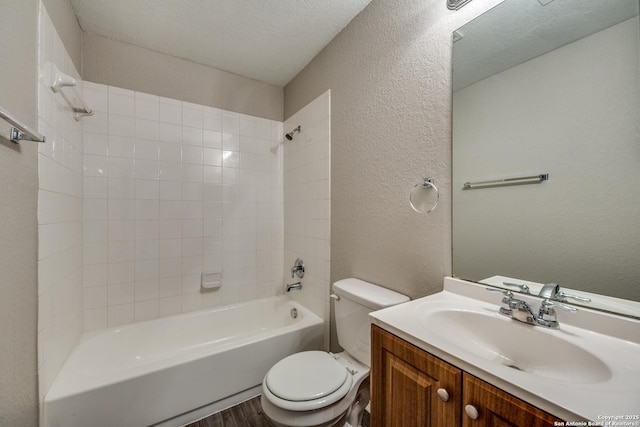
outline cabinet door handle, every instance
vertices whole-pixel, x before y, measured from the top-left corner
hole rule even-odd
[[[438,388],[440,389],[437,389],[437,394],[440,399],[444,402],[446,402],[448,401],[450,397],[449,394],[446,389],[442,388]]]
[[[472,405],[466,405],[465,407],[465,411],[467,415],[470,419],[475,420],[479,418],[479,413],[477,409]]]

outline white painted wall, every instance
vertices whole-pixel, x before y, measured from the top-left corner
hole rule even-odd
[[[292,141],[285,140],[283,144],[284,152],[284,278],[286,283],[294,283],[300,279],[291,277],[290,270],[298,256],[304,260],[306,272],[302,282],[303,290],[290,292],[291,297],[310,309],[316,314],[325,320],[325,348],[329,349],[329,331],[330,257],[331,167],[331,92],[327,91],[290,117],[284,124],[284,132],[288,133],[300,124],[302,132],[295,134]]]
[[[477,280],[498,274],[546,283],[555,282],[567,287],[600,293],[605,285],[608,295],[640,300],[640,288],[631,286],[640,274],[640,199],[636,186],[640,179],[639,67],[638,19],[634,18],[481,81],[454,94],[454,160],[453,167],[454,275]],[[550,181],[539,184],[462,191],[463,182],[532,175],[549,172]]]

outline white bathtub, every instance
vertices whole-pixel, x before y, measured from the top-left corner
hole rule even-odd
[[[322,348],[323,321],[304,307],[284,297],[275,297],[250,302],[152,320],[84,335],[64,365],[46,396],[44,403],[45,427],[115,427],[180,426],[259,394],[262,379],[270,367],[285,356],[300,351]],[[297,318],[293,319],[290,313],[294,307],[297,311]]]

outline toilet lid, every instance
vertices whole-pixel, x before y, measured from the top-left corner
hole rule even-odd
[[[351,379],[346,369],[329,354],[321,351],[307,351],[288,356],[277,363],[272,367],[265,378],[267,387],[276,396],[287,401],[308,401],[322,398],[335,392],[342,387],[344,393],[340,396],[334,396],[338,399],[342,398],[350,388],[343,386],[347,380]]]

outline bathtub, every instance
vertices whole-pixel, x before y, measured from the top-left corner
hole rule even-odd
[[[282,358],[295,352],[321,348],[323,339],[323,320],[289,298],[281,296],[147,321],[84,335],[60,371],[44,400],[45,427],[120,427],[181,426],[260,394],[260,385],[269,368]],[[292,318],[292,311],[297,311],[297,318]]]

